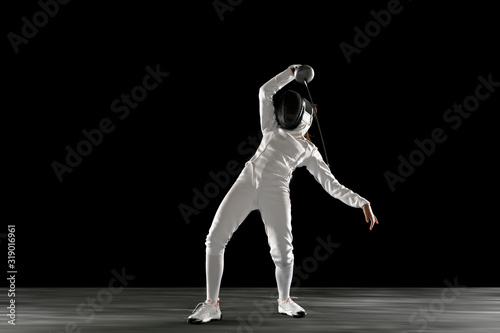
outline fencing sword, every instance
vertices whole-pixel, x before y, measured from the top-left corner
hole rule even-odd
[[[294,72],[295,80],[300,83],[303,83],[306,87],[308,93],[312,104],[314,109],[314,103],[308,86],[308,82],[311,82],[314,77],[314,71],[312,67],[308,65],[302,65],[297,67]],[[317,110],[315,116],[321,140],[323,147],[325,158],[326,163],[329,168],[329,163],[326,148],[321,129],[318,117]]]

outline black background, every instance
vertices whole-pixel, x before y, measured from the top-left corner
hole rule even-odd
[[[348,63],[339,46],[342,41],[353,45],[354,29],[374,20],[369,11],[387,9],[387,1],[243,1],[220,19],[211,1],[68,2],[27,44],[20,45],[16,55],[7,37],[8,32],[20,34],[23,16],[31,18],[41,8],[36,1],[4,4],[4,49],[6,70],[3,101],[5,205],[3,225],[16,224],[17,287],[104,286],[110,280],[112,268],[134,275],[133,287],[205,286],[204,241],[215,212],[230,186],[223,186],[204,208],[187,220],[180,213],[179,204],[193,206],[194,188],[201,190],[211,181],[210,172],[221,173],[230,160],[242,166],[253,154],[238,150],[248,137],[259,135],[258,88],[291,64],[310,64],[317,74],[310,87],[318,108],[333,173],[341,183],[370,200],[380,223],[370,232],[360,210],[351,208],[330,197],[304,168],[296,170],[291,185],[295,264],[299,265],[315,251],[318,236],[342,245],[300,284],[304,286],[443,286],[443,280],[457,277],[460,284],[470,286],[499,286],[495,269],[499,251],[496,233],[498,104],[500,91],[493,94],[455,131],[442,120],[445,111],[474,93],[480,75],[500,81],[498,42],[499,24],[492,3],[401,1],[402,11]],[[275,286],[274,269],[259,212],[252,212],[228,244],[222,286]],[[103,117],[111,119],[116,128],[60,183],[51,166],[54,161],[64,163],[67,145],[74,148],[84,137],[81,130],[96,128]],[[387,171],[397,173],[399,155],[406,157],[417,148],[413,140],[429,138],[434,127],[444,129],[448,138],[392,193],[383,175]],[[142,82],[146,66],[157,67],[170,75],[122,121],[111,110],[110,103]],[[317,146],[321,146],[315,125],[310,131]],[[289,87],[305,94],[304,87],[292,82]]]

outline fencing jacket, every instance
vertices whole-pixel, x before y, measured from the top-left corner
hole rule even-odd
[[[261,87],[259,93],[261,130],[263,134],[262,140],[255,154],[248,163],[254,164],[254,181],[256,186],[279,183],[288,186],[293,172],[295,168],[304,166],[331,196],[352,207],[359,208],[370,202],[342,185],[337,181],[324,161],[316,146],[304,137],[313,120],[313,116],[305,112],[298,127],[292,130],[286,130],[279,127],[274,115],[273,97],[276,92],[294,79],[293,72],[289,68],[270,80]]]

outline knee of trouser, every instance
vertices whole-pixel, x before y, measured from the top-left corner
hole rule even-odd
[[[276,267],[285,268],[290,266],[293,265],[294,261],[294,257],[293,252],[291,248],[287,248],[289,249],[276,249],[271,251],[272,258],[274,262]]]
[[[206,246],[206,253],[210,255],[224,254],[225,248],[227,244],[227,240],[226,242],[218,240],[213,237],[212,237],[211,234],[207,235],[205,244]]]

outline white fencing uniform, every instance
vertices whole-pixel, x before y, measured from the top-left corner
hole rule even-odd
[[[223,200],[217,211],[206,239],[206,262],[207,298],[217,301],[223,269],[223,256],[226,245],[239,226],[250,212],[256,209],[260,211],[268,238],[271,256],[276,266],[276,277],[280,299],[288,298],[293,271],[293,255],[291,219],[291,207],[289,193],[289,183],[295,168],[305,166],[308,170],[330,195],[353,207],[360,208],[368,201],[339,183],[332,174],[314,144],[307,140],[304,136],[312,123],[314,117],[305,111],[299,126],[291,131],[279,128],[274,114],[273,97],[276,92],[294,79],[292,66],[270,80],[259,89],[261,127],[263,138],[255,154],[247,163],[236,181]]]

